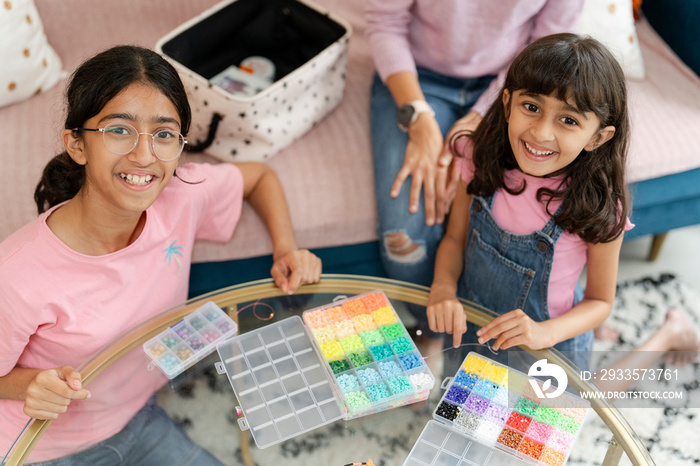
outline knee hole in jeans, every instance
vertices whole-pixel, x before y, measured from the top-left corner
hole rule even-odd
[[[424,245],[412,241],[406,232],[394,232],[386,233],[383,238],[383,242],[389,258],[394,261],[401,263],[415,263],[426,257],[426,249]]]

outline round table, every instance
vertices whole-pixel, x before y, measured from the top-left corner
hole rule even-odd
[[[116,338],[78,368],[82,376],[84,386],[89,389],[90,382],[113,363],[130,351],[141,351],[142,344],[179,321],[208,301],[213,301],[239,323],[239,335],[294,315],[300,315],[305,310],[327,304],[340,295],[349,297],[378,289],[382,290],[391,301],[398,314],[407,313],[407,306],[427,306],[429,288],[393,280],[373,277],[350,275],[324,274],[318,284],[301,286],[293,296],[286,295],[269,279],[254,281],[225,288],[197,297],[163,312],[151,319],[138,325]],[[635,432],[617,409],[603,399],[590,399],[591,407],[612,433],[606,456],[602,460],[604,465],[616,464],[624,453],[634,465],[651,465],[655,464]],[[41,435],[51,426],[51,421],[34,420],[25,430],[8,456],[6,464],[10,466],[23,464],[34,446],[41,440]],[[578,391],[596,391],[595,387],[580,379],[576,371],[567,364],[563,355],[553,350],[534,351],[524,348],[537,359],[545,358],[550,362],[557,364],[567,371],[569,386]],[[481,327],[496,316],[493,312],[462,299],[469,323]],[[402,407],[384,411],[348,421],[356,426],[366,423],[381,423],[389,426],[397,411],[411,407]],[[248,448],[249,441],[241,441],[241,451],[244,463],[252,465],[256,455],[256,447]],[[382,452],[372,451],[355,452],[355,458],[336,460],[339,464],[371,458],[378,459]],[[438,380],[434,390],[440,390],[440,374],[434,374]],[[422,355],[430,357],[444,357],[449,351],[435,355]],[[236,403],[235,396],[231,393],[230,402],[233,407]],[[242,431],[240,435],[244,438],[248,433]],[[427,413],[426,421],[432,417]]]

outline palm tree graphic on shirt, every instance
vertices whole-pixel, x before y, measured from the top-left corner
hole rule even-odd
[[[182,256],[182,252],[183,247],[176,244],[178,240],[174,240],[168,247],[163,250],[166,254],[164,259],[171,265],[173,258],[178,266],[178,276],[181,271],[181,261],[179,256]]]

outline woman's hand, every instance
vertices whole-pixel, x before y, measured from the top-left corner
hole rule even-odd
[[[467,330],[466,316],[463,306],[458,300],[455,294],[447,291],[442,291],[437,288],[433,288],[430,293],[428,302],[427,313],[429,328],[435,332],[445,332],[453,335],[453,345],[455,348],[460,347],[462,336]]]
[[[84,400],[90,398],[90,392],[82,388],[81,374],[68,365],[57,368],[39,371],[27,387],[24,408],[24,413],[33,418],[42,420],[51,419],[57,419],[59,415],[65,412],[72,400]]]
[[[477,331],[478,338],[479,343],[483,344],[493,339],[497,340],[492,346],[493,350],[506,349],[519,345],[525,345],[534,350],[542,349],[550,347],[550,332],[547,331],[543,323],[534,321],[520,309],[516,309],[494,319],[489,323]]]
[[[411,180],[409,204],[409,211],[414,214],[418,211],[421,189],[423,190],[426,225],[432,226],[436,221],[436,213],[438,205],[444,204],[444,200],[436,198],[436,189],[444,191],[444,186],[437,188],[438,176],[439,171],[447,173],[449,162],[446,167],[439,167],[437,162],[443,145],[442,134],[435,118],[425,112],[412,124],[409,130],[409,141],[406,148],[404,163],[393,183],[390,194],[393,199],[397,197],[405,180],[410,176]]]
[[[314,283],[319,281],[322,268],[321,259],[306,249],[295,249],[284,254],[280,257],[275,259],[271,271],[271,275],[277,285],[286,293],[293,294],[296,289],[303,284]]]

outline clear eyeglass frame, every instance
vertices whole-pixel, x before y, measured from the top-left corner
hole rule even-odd
[[[129,124],[125,123],[111,123],[101,128],[92,128],[78,127],[73,129],[73,131],[80,131],[101,132],[103,137],[103,142],[106,148],[112,153],[116,155],[125,155],[133,151],[137,146],[141,135],[146,135],[151,136],[151,142],[150,146],[154,155],[161,161],[171,161],[177,159],[181,154],[188,141],[182,134],[176,131],[168,129],[163,129],[153,133],[139,132],[136,128]],[[108,136],[111,128],[125,128],[132,139],[125,139],[124,142],[128,142],[131,146],[121,151],[115,149],[114,142],[108,142]],[[159,154],[157,147],[161,147],[161,151],[165,150],[163,146],[156,145],[156,139],[168,139],[158,136],[164,133],[170,136],[174,136],[179,142],[179,146],[177,152],[173,155],[168,154],[164,157]]]

